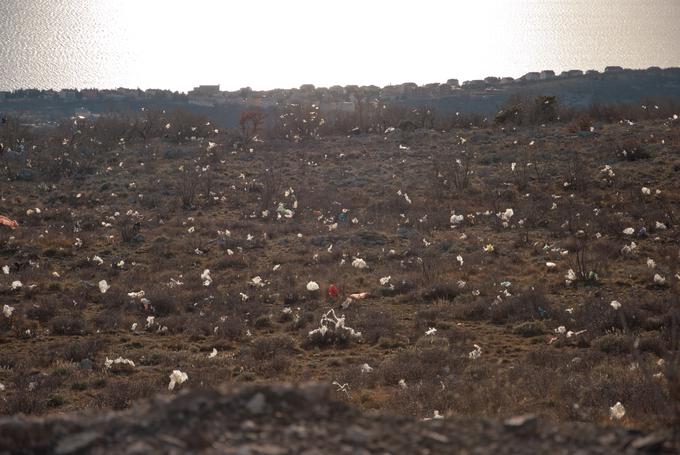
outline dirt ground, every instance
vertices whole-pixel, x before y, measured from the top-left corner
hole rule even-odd
[[[587,422],[653,430],[677,425],[680,406],[676,353],[679,278],[680,120],[595,124],[592,131],[574,133],[563,125],[343,136],[301,142],[255,141],[247,150],[235,149],[219,135],[178,144],[156,139],[145,143],[121,144],[109,153],[72,157],[68,148],[37,149],[30,177],[0,183],[0,213],[19,222],[18,229],[0,228],[0,327],[0,414],[56,414],[73,411],[127,408],[137,400],[158,394],[241,383],[318,382],[332,385],[333,400],[344,400],[364,411],[427,418],[502,418],[530,412],[558,422]],[[168,391],[172,371],[186,373],[187,380]],[[625,415],[615,415],[617,401],[625,408]]]

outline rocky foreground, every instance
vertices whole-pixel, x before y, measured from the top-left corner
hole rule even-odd
[[[669,435],[660,433],[649,435],[621,428],[604,428],[589,424],[554,424],[529,416],[516,417],[505,421],[437,419],[423,422],[407,418],[364,415],[344,403],[331,398],[331,390],[323,385],[299,386],[248,386],[231,392],[210,390],[181,392],[175,397],[150,400],[128,411],[94,415],[78,414],[43,418],[9,417],[0,419],[0,453],[55,453],[59,454],[90,453],[146,454],[151,453],[190,453],[265,454],[269,455],[342,453],[355,454],[422,454],[459,453],[491,454],[508,453],[674,453]]]

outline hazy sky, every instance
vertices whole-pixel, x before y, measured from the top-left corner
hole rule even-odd
[[[186,90],[197,84],[220,83],[225,90],[248,85],[257,89],[298,86],[304,82],[320,86],[339,85],[442,82],[449,78],[474,79],[491,75],[516,77],[534,70],[601,69],[610,64],[636,68],[652,66],[680,66],[680,0],[510,0],[408,1],[346,0],[341,2],[316,0],[283,1],[247,0],[242,1],[94,0],[1,0],[0,5],[0,60],[5,68],[0,70],[0,84],[45,86],[154,87]]]

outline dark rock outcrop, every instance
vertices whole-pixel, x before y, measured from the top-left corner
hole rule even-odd
[[[174,397],[156,398],[125,412],[33,418],[16,416],[0,418],[0,453],[54,453],[58,454],[99,453],[133,454],[168,453],[287,454],[358,454],[381,453],[404,454],[437,454],[460,453],[493,454],[549,453],[553,454],[582,453],[600,454],[609,453],[672,452],[668,438],[662,434],[644,434],[621,428],[603,428],[588,424],[558,424],[546,422],[534,416],[520,416],[504,421],[445,419],[424,422],[402,417],[364,415],[332,397],[333,391],[323,385],[298,386],[251,386],[230,392],[206,391],[184,391]]]

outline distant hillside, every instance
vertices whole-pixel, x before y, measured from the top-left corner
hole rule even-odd
[[[161,90],[132,90],[128,89],[106,90],[21,90],[13,92],[0,92],[0,113],[19,114],[36,123],[56,120],[65,116],[82,115],[95,115],[115,111],[138,111],[143,108],[156,108],[170,110],[180,108],[206,115],[223,128],[236,126],[240,113],[246,110],[257,109],[273,111],[291,104],[316,105],[324,112],[356,113],[358,104],[401,105],[411,107],[429,107],[441,112],[475,113],[492,117],[510,97],[534,97],[540,95],[556,96],[560,105],[574,107],[587,107],[593,104],[621,104],[640,103],[650,100],[660,103],[671,100],[680,100],[680,68],[635,70],[610,67],[603,73],[593,71],[583,72],[576,70],[556,75],[551,71],[529,73],[519,79],[489,77],[483,80],[459,82],[455,79],[421,86],[411,83],[381,87],[374,86],[316,87],[308,83],[299,88],[254,91],[247,87],[236,91],[220,91],[219,85],[202,85],[185,94]]]
[[[455,90],[449,95],[430,98],[416,97],[406,97],[402,101],[408,105],[419,106],[429,105],[443,111],[474,112],[489,115],[496,113],[504,102],[512,96],[523,96],[546,95],[556,96],[561,104],[573,107],[585,107],[595,104],[620,104],[639,103],[651,99],[661,102],[663,100],[680,100],[680,67],[671,69],[625,70],[603,73],[588,74],[570,77],[555,77],[544,80],[526,81],[515,81],[509,84],[492,84],[484,83],[481,87]]]

